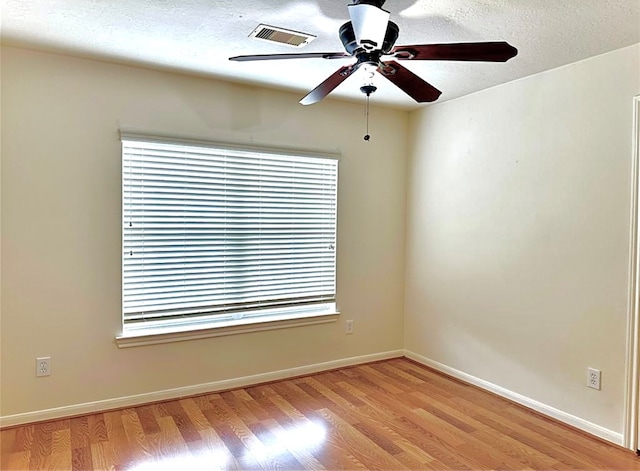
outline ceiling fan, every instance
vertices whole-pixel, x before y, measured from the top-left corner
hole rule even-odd
[[[355,58],[356,62],[339,69],[304,97],[299,103],[306,105],[317,103],[361,67],[365,68],[372,74],[378,72],[418,102],[433,102],[442,94],[439,90],[400,64],[395,60],[431,60],[505,62],[517,55],[517,49],[505,42],[485,42],[394,46],[399,34],[399,27],[394,22],[389,21],[390,13],[382,9],[385,0],[354,0],[353,4],[348,5],[348,10],[351,21],[344,23],[339,30],[339,36],[346,52],[330,52],[246,55],[231,57],[231,61],[251,61],[304,58],[339,59]],[[373,84],[362,86],[360,90],[368,96],[377,89]]]

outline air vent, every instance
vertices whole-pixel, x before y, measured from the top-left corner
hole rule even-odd
[[[309,34],[267,25],[260,24],[249,36],[257,39],[284,44],[296,47],[303,47],[317,37]]]

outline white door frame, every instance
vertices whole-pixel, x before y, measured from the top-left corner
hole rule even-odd
[[[640,412],[639,408],[640,398],[639,386],[640,382],[640,278],[640,244],[638,227],[640,206],[639,207],[640,181],[640,94],[633,99],[633,146],[631,170],[632,174],[631,189],[629,266],[629,283],[627,347],[625,405],[625,411],[623,436],[624,446],[636,452],[640,448],[639,438]]]

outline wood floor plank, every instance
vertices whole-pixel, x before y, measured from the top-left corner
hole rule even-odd
[[[52,445],[51,452],[52,454],[65,452],[71,449],[70,442],[70,429],[65,429],[61,430],[57,430],[52,433]]]
[[[177,428],[185,441],[188,442],[202,440],[196,428],[183,407],[180,401],[170,401],[164,404]]]
[[[115,469],[116,463],[115,455],[111,443],[102,441],[97,443],[91,444],[91,456],[93,469],[98,470],[111,470]]]
[[[137,415],[145,434],[151,434],[160,432],[160,428],[157,422],[153,407],[149,406],[142,406],[140,407],[136,407],[135,411]]]
[[[319,393],[326,397],[330,402],[328,408],[332,408],[331,404],[341,407],[347,410],[354,410],[357,406],[346,397],[337,393],[326,385],[323,384],[319,381],[312,377],[309,377],[305,383],[309,386],[314,389]]]
[[[140,455],[140,451],[136,449],[133,443],[129,442],[121,420],[122,411],[110,411],[103,414],[108,436],[114,455],[116,467],[125,465],[136,460]]]
[[[133,449],[137,450],[138,459],[153,460],[153,455],[148,446],[146,439],[147,435],[145,433],[136,410],[134,409],[124,409],[120,416],[120,421],[122,425],[126,439]]]
[[[316,470],[314,471],[324,470],[325,468],[314,456],[312,452],[317,451],[323,446],[323,442],[315,442],[312,440],[306,440],[303,446],[299,446],[299,442],[292,443],[288,438],[291,433],[296,433],[296,431],[286,430],[276,421],[272,419],[268,419],[261,423],[266,427],[266,429],[279,436],[283,442],[282,445],[292,454],[305,470]],[[305,438],[309,439],[308,434]]]
[[[71,419],[67,418],[68,419],[63,419],[52,421],[51,423],[54,431],[62,430],[66,430],[70,429],[70,423]]]
[[[250,451],[255,455],[259,455],[261,465],[266,469],[293,469],[298,470],[303,469],[303,466],[290,451],[277,434],[264,423],[260,422],[255,422],[248,425],[250,430],[260,443],[254,445]]]
[[[35,431],[35,425],[27,425],[17,429],[15,435],[13,442],[13,452],[18,452],[30,450],[33,444],[33,440]]]
[[[301,413],[308,416],[313,415],[315,411],[324,407],[323,404],[319,403],[314,397],[310,395],[296,384],[289,382],[273,383],[271,387],[279,398],[285,401]]]
[[[0,456],[4,456],[12,452],[16,438],[17,428],[11,428],[13,429],[8,429],[0,434]]]
[[[393,456],[402,463],[403,469],[418,470],[442,470],[444,466],[433,466],[433,462],[423,462],[415,459],[415,457],[411,454],[406,452],[402,452]]]
[[[270,399],[275,393],[269,388],[263,386],[259,388],[253,388],[247,392],[254,398],[255,405],[265,412],[267,418],[272,418],[274,419],[283,426],[293,425],[293,420],[277,407]]]
[[[398,368],[395,363],[389,362],[378,362],[371,365],[371,367],[390,377],[395,381],[411,386],[411,390],[419,386],[424,384],[424,380],[411,375]]]
[[[345,382],[340,382],[339,384],[343,390],[362,401],[363,405],[357,407],[358,411],[366,415],[371,418],[383,423],[389,422],[395,420],[400,419],[403,415],[394,410],[387,407],[383,404],[375,400],[375,397],[360,389],[356,385]]]
[[[393,380],[393,378],[388,375],[381,372],[375,367],[368,365],[364,365],[358,370],[361,371],[366,378],[393,396],[412,389],[412,386],[403,384]]]
[[[256,400],[252,398],[250,399],[252,400],[243,402],[245,405],[258,420],[263,421],[272,418],[270,412],[264,408],[263,409],[262,405]],[[272,405],[268,406],[272,408]]]
[[[429,469],[443,469],[446,467],[433,457],[407,439],[403,437],[394,441],[394,444],[403,450],[398,456],[406,456],[405,459],[410,460],[411,463],[418,463],[418,467]],[[413,466],[409,467],[413,469]]]
[[[30,450],[30,460],[29,467],[35,469],[41,468],[43,469],[47,467],[47,457],[51,455],[52,447],[52,441],[53,427],[51,423],[41,423],[34,426],[33,445]]]
[[[84,447],[72,448],[71,453],[71,467],[72,471],[82,471],[93,468],[91,453],[91,449],[89,445]]]
[[[160,456],[166,458],[172,458],[176,456],[189,455],[189,449],[180,430],[171,416],[166,416],[157,420],[161,431],[158,435],[160,446]]]
[[[180,400],[180,404],[187,415],[193,426],[195,430],[199,431],[207,429],[211,426],[196,402],[191,398],[186,399]],[[201,439],[201,436],[198,438]]]
[[[70,420],[70,427],[71,435],[70,433],[71,448],[74,449],[84,448],[90,446],[90,437],[88,421],[88,416],[82,416],[80,417],[76,417]]]
[[[260,421],[247,406],[245,401],[240,400],[236,395],[229,391],[221,394],[221,398],[226,404],[233,414],[242,418],[243,421],[248,424],[255,424],[260,422]]]
[[[223,422],[219,422],[217,417],[211,418],[212,422],[216,424],[215,429],[216,432],[223,442],[225,447],[237,462],[239,469],[262,469],[258,462],[249,454],[249,450],[244,444],[240,437],[238,437],[230,426]],[[210,418],[212,411],[206,411],[206,416]]]
[[[298,409],[292,404],[284,398],[278,395],[273,395],[275,396],[270,397],[270,401],[288,417],[291,419],[294,426],[311,421],[318,416],[317,412],[315,410],[309,411],[305,414]]]
[[[197,405],[200,410],[203,411],[209,408],[210,408],[210,396],[212,395],[207,394],[206,395],[196,396],[191,399],[197,404]]]
[[[57,453],[52,453],[48,460],[47,467],[43,468],[49,471],[57,471],[68,470],[72,468],[72,452],[69,448],[69,450],[63,452]],[[106,466],[101,466],[97,468],[94,464],[93,469],[102,469],[106,470],[113,469]]]
[[[30,457],[30,451],[20,451],[18,452],[12,452],[8,454],[6,461],[6,468],[2,469],[13,470],[23,470],[32,469],[29,467]]]
[[[217,466],[211,466],[212,469],[242,470],[240,462],[225,445],[223,441],[213,428],[209,428],[199,431],[202,438],[200,454],[207,454],[210,458]]]
[[[353,428],[359,431],[361,434],[369,439],[388,454],[396,456],[404,451],[397,446],[394,442],[386,437],[379,429],[364,423],[361,422],[353,424]]]
[[[100,443],[108,440],[106,425],[104,421],[104,416],[101,414],[97,414],[88,416],[89,440],[90,444]]]
[[[640,470],[640,460],[634,454],[526,409],[505,399],[461,382],[407,359],[400,358],[361,365],[276,382],[113,411],[0,430],[0,469],[5,470],[112,470],[151,469],[314,470],[538,470]]]

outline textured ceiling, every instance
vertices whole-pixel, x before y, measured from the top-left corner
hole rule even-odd
[[[227,57],[245,54],[344,51],[336,30],[348,19],[347,0],[117,0],[1,0],[1,35],[3,44],[64,53],[99,59],[182,71],[190,73],[293,90],[303,96],[348,61],[313,59],[243,63],[230,62]],[[397,45],[410,44],[506,40],[519,49],[519,56],[506,63],[402,62],[405,66],[444,92],[439,101],[451,99],[502,83],[640,42],[640,0],[388,0],[384,6],[401,29]],[[301,31],[318,36],[309,46],[299,48],[251,39],[247,36],[260,23]],[[374,82],[380,89],[372,96],[372,101],[406,109],[420,106],[381,77]],[[338,87],[330,96],[336,98],[364,100],[359,90],[364,78],[360,70]]]

